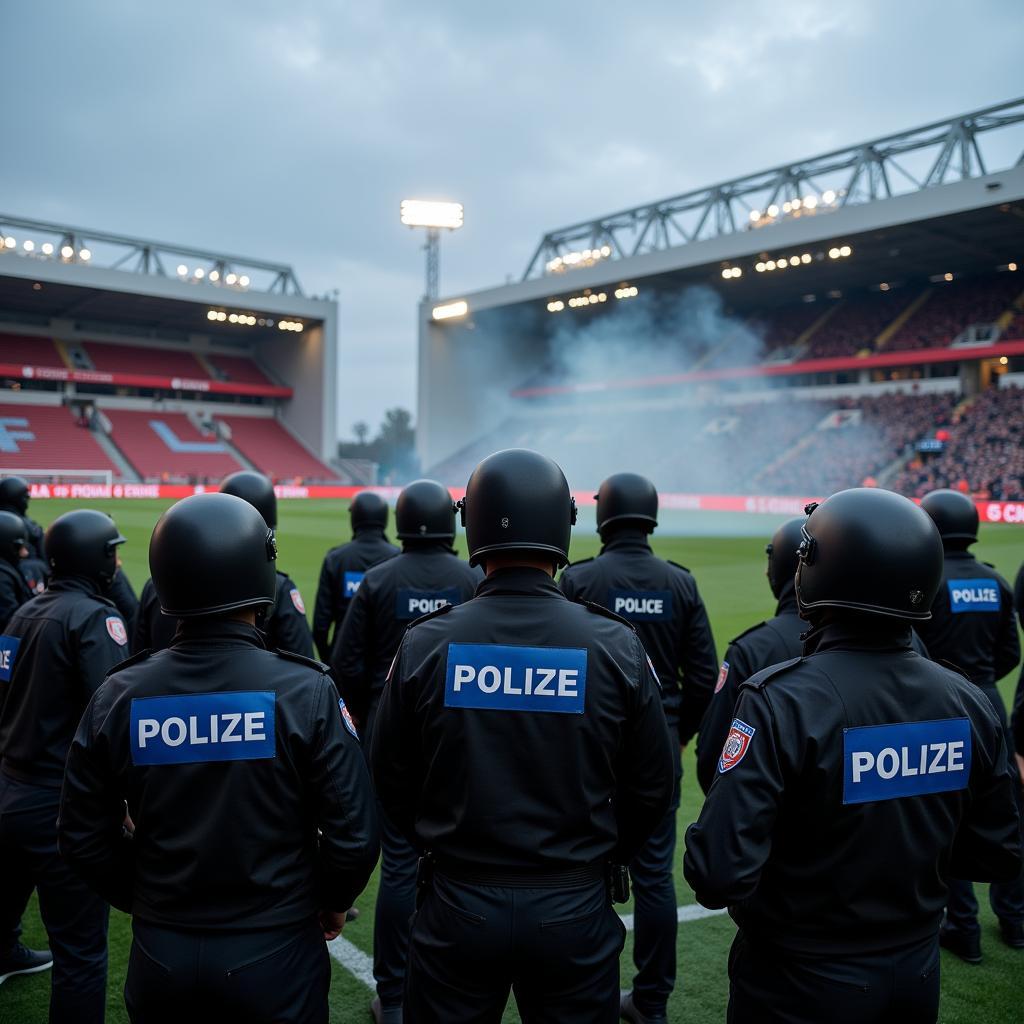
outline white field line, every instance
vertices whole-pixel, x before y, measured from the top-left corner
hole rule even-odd
[[[375,989],[372,958],[342,936],[328,943],[328,949],[332,957],[355,977],[371,990]],[[698,904],[677,907],[677,920],[681,923],[722,915],[726,913],[725,909],[713,910],[705,908]],[[619,915],[628,932],[634,928],[634,914]]]

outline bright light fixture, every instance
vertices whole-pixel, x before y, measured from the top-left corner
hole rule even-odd
[[[43,254],[49,256],[53,254],[54,250],[54,246],[51,242],[47,242],[42,245],[41,249]]]
[[[79,253],[79,258],[84,261],[88,262],[91,258],[91,251],[87,248],[82,248]]]
[[[462,203],[408,199],[401,202],[401,222],[408,226],[419,227],[457,229],[463,226],[464,211]]]
[[[61,254],[62,258],[66,259],[70,259],[73,257],[74,253],[73,247],[69,245],[64,245],[61,249]]]
[[[23,248],[25,252],[30,253],[34,251],[35,247],[34,241],[30,240],[25,240],[23,243]]]
[[[469,310],[468,303],[464,300],[458,300],[453,302],[436,306],[432,309],[432,316],[433,320],[438,321],[462,317],[466,315]]]
[[[183,264],[179,264],[176,269],[178,276],[184,277],[188,275],[188,267]]]
[[[250,280],[248,276],[243,274],[238,279],[238,283],[242,288],[246,288],[250,285]]]

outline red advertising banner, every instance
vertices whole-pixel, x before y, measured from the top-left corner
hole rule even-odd
[[[756,495],[711,495],[676,493],[662,493],[658,498],[663,509],[690,511],[713,511],[776,515],[780,517],[801,515],[808,502],[822,499],[811,497]],[[51,498],[77,500],[121,499],[178,499],[216,488],[199,485],[180,485],[117,483],[110,485],[95,483],[67,483],[55,484],[31,483],[31,496],[34,500]],[[372,491],[390,502],[395,502],[401,487],[369,487],[317,485],[282,484],[274,486],[277,497],[284,500],[350,499],[360,492]],[[981,522],[1024,525],[1024,501],[1009,502],[1003,501],[975,500]],[[593,491],[580,491],[573,494],[579,506],[590,506],[595,503]],[[465,488],[449,488],[455,501],[464,496]]]
[[[290,398],[293,394],[292,389],[278,385],[221,381],[204,378],[176,378],[127,373],[114,373],[91,370],[74,370],[58,367],[40,367],[12,364],[0,364],[0,378],[15,378],[29,380],[63,381],[87,384],[99,384],[176,391],[186,391],[218,394],[243,395],[276,398]]]

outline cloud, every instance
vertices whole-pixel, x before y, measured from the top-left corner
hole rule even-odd
[[[0,189],[10,212],[289,261],[309,292],[341,291],[343,427],[360,418],[375,422],[389,405],[414,406],[416,304],[422,291],[422,239],[398,224],[398,202],[412,194],[456,198],[466,203],[466,227],[442,241],[442,286],[449,294],[518,278],[542,233],[558,226],[1009,97],[1019,90],[1018,59],[1024,31],[1015,0],[988,0],[942,9],[922,0],[829,7],[808,0],[621,4],[553,4],[530,0],[514,5],[378,0],[371,4],[257,0],[53,1],[0,6],[7,92],[0,108]]]

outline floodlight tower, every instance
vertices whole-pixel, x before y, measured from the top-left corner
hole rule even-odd
[[[424,227],[427,232],[424,248],[426,252],[426,298],[429,302],[439,297],[439,242],[441,229],[455,230],[463,226],[463,207],[461,203],[441,201],[413,200],[402,200],[401,205],[401,223],[411,227]]]

